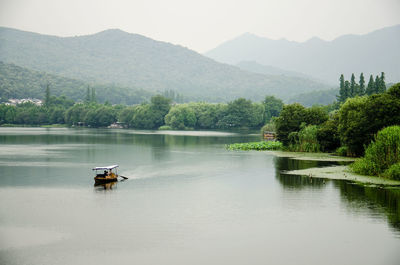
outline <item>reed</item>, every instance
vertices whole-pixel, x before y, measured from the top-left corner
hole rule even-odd
[[[382,176],[392,178],[396,178],[396,174],[400,171],[400,166],[396,165],[400,163],[400,126],[395,125],[382,129],[384,130],[379,131],[375,139],[366,149],[364,158],[360,159],[350,166],[353,170],[353,171],[360,174]]]

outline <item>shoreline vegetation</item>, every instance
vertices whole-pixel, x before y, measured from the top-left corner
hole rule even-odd
[[[118,127],[153,130],[232,130],[261,128],[276,135],[276,142],[257,142],[233,144],[225,147],[230,150],[278,150],[315,153],[324,152],[350,157],[362,157],[350,167],[356,174],[372,175],[390,179],[400,180],[400,82],[386,90],[385,77],[383,71],[380,76],[371,77],[367,86],[362,73],[358,84],[353,73],[350,81],[345,81],[343,75],[340,78],[340,88],[337,102],[327,106],[314,106],[307,108],[298,103],[286,104],[272,96],[268,96],[261,102],[253,102],[244,98],[239,98],[227,103],[217,103],[197,102],[178,104],[172,99],[161,95],[153,96],[150,102],[134,106],[103,104],[97,103],[95,90],[88,87],[85,102],[76,102],[63,96],[59,97],[51,96],[49,84],[46,86],[45,97],[41,106],[30,102],[14,105],[0,104],[0,126],[42,126],[47,128],[77,126],[96,128],[103,128],[114,124]],[[388,129],[391,125],[395,128]]]

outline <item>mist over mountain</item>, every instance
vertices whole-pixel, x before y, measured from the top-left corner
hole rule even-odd
[[[152,95],[150,92],[135,88],[119,87],[114,85],[90,84],[80,80],[58,76],[59,75],[49,74],[45,72],[35,71],[12,64],[4,63],[0,61],[0,102],[5,101],[11,98],[34,98],[45,99],[45,89],[48,84],[52,95],[57,96],[65,96],[76,101],[84,101],[86,98],[88,86],[95,91],[97,101],[102,103],[108,101],[109,103],[116,104],[122,103],[131,105],[140,103],[149,99]]]
[[[236,66],[243,70],[251,72],[269,75],[280,75],[296,77],[304,78],[309,79],[314,79],[314,78],[308,75],[298,72],[294,71],[290,71],[282,69],[268,65],[264,65],[260,64],[255,61],[242,61],[238,63],[237,62]],[[319,80],[315,80],[313,81],[321,82],[323,82]]]
[[[400,25],[390,27],[385,28],[363,35],[345,35],[337,38],[331,41],[325,41],[315,37],[305,42],[300,43],[283,39],[275,40],[264,38],[248,33],[242,35],[232,40],[228,41],[209,51],[205,55],[220,62],[231,64],[235,65],[242,61],[254,61],[261,64],[279,68],[289,71],[299,72],[323,80],[332,84],[337,84],[340,74],[351,75],[351,73],[378,74],[383,71],[386,75],[388,81],[400,81]]]
[[[259,101],[266,95],[273,95],[286,99],[292,95],[314,90],[329,88],[325,84],[298,77],[258,74],[244,71],[234,66],[220,63],[184,47],[150,39],[144,36],[124,32],[117,29],[108,30],[91,35],[74,37],[60,37],[44,35],[7,28],[0,28],[0,60],[4,62],[65,77],[82,80],[87,83],[95,83],[112,84],[116,86],[133,87],[153,92],[162,92],[166,90],[173,90],[183,94],[185,98],[192,100],[225,101],[240,97],[244,97]]]

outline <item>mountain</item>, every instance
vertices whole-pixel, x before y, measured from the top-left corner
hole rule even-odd
[[[256,36],[248,33],[242,35],[232,40],[228,41],[209,51],[205,55],[220,62],[231,64],[236,64],[242,61],[255,61],[260,64],[267,65],[291,71],[301,72],[332,84],[337,84],[340,74],[344,74],[346,78],[350,78],[351,73],[359,73],[363,72],[366,75],[372,74],[376,75],[383,71],[386,75],[388,81],[400,81],[400,25],[385,28],[363,35],[345,35],[337,38],[331,41],[325,41],[315,37],[307,41],[302,43],[290,41],[284,39],[278,40],[273,40]]]
[[[320,90],[302,93],[293,96],[287,100],[287,103],[299,103],[303,105],[303,106],[310,107],[314,105],[328,105],[334,103],[335,100],[336,102],[336,97],[339,93],[339,89],[337,88],[331,88],[333,89],[325,90]]]
[[[243,70],[255,73],[265,74],[268,75],[282,75],[287,76],[298,77],[308,79],[314,79],[314,78],[305,74],[298,72],[293,71],[289,71],[275,67],[268,65],[263,65],[258,63],[254,61],[242,61],[238,63],[237,62],[236,66]],[[318,82],[322,82],[322,81],[317,80]]]
[[[82,81],[28,69],[11,64],[7,64],[0,61],[0,102],[12,98],[38,98],[43,99],[45,94],[45,89],[48,83],[52,95],[59,96],[64,95],[76,101],[84,101],[86,97],[88,84]],[[113,104],[123,103],[131,105],[140,103],[147,100],[151,97],[151,93],[143,90],[131,88],[120,87],[109,85],[90,84],[90,88],[95,88],[96,97],[99,102],[103,102],[107,101]]]
[[[82,80],[91,83],[113,84],[119,86],[141,88],[152,93],[173,90],[182,94],[188,99],[194,100],[225,101],[240,97],[244,97],[259,101],[266,95],[273,95],[285,99],[291,95],[328,87],[324,84],[301,78],[251,73],[230,65],[220,63],[186,48],[180,46],[153,40],[142,35],[127,33],[117,29],[107,30],[92,35],[73,37],[60,37],[44,35],[7,28],[0,28],[0,61],[17,65],[39,71],[43,71],[65,77]]]

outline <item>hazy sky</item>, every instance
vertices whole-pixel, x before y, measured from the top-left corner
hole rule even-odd
[[[110,28],[119,28],[128,32],[141,34],[155,39],[182,45],[200,52],[204,52],[225,41],[247,32],[274,39],[285,38],[289,40],[304,41],[314,36],[327,40],[331,40],[338,36],[345,34],[364,34],[383,27],[400,24],[400,0],[217,0],[134,0],[130,1],[115,0],[0,0],[0,26],[4,26],[51,35],[68,36],[92,34]]]

